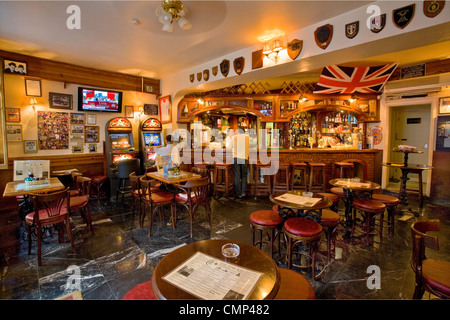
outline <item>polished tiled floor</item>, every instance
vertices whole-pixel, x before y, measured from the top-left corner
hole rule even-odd
[[[250,243],[251,239],[248,217],[255,210],[271,208],[272,204],[267,198],[255,200],[249,198],[240,200],[220,198],[212,200],[212,230],[208,224],[201,208],[195,220],[194,239],[189,237],[189,224],[185,214],[180,213],[177,229],[173,230],[167,219],[163,222],[156,218],[152,238],[148,238],[148,220],[143,228],[137,227],[137,217],[132,225],[130,199],[123,202],[103,202],[101,206],[97,206],[96,202],[92,202],[92,218],[95,223],[95,235],[85,228],[80,217],[76,215],[72,218],[77,252],[72,254],[69,243],[59,244],[56,236],[47,239],[43,245],[43,266],[37,267],[36,246],[35,242],[31,255],[27,255],[27,241],[22,241],[20,251],[15,254],[1,255],[1,266],[0,299],[54,299],[72,291],[71,285],[75,274],[67,267],[75,265],[80,272],[79,281],[83,299],[105,299],[110,300],[121,299],[125,293],[136,285],[150,279],[152,271],[160,259],[173,248],[193,241],[214,238],[244,241]],[[338,229],[337,256],[333,263],[329,265],[325,276],[318,281],[313,281],[309,275],[305,274],[312,284],[318,299],[411,299],[414,288],[414,275],[409,264],[411,255],[410,226],[415,220],[425,218],[437,218],[441,220],[441,229],[439,233],[440,251],[429,251],[428,256],[450,261],[450,207],[438,206],[426,202],[424,209],[420,213],[420,217],[411,216],[407,221],[396,220],[394,236],[388,236],[387,231],[381,244],[376,242],[370,246],[365,246],[358,240],[352,242],[342,237],[342,227]],[[379,266],[381,274],[381,289],[369,289],[367,285],[370,274],[366,271],[370,265]],[[410,205],[417,210],[417,201],[410,198]],[[281,258],[277,263],[281,266],[287,265]],[[424,299],[430,299],[426,292]]]

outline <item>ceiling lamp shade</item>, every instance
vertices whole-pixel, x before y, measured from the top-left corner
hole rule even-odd
[[[162,30],[168,32],[173,32],[173,22],[177,21],[180,28],[184,30],[191,29],[192,25],[185,17],[187,13],[187,9],[186,9],[181,1],[175,0],[165,0],[156,7],[155,14],[158,16],[159,22],[163,24]]]

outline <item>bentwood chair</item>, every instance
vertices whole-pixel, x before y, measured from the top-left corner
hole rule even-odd
[[[177,185],[180,191],[175,197],[176,204],[182,206],[186,208],[188,212],[190,221],[190,233],[191,239],[193,236],[193,221],[195,212],[198,206],[202,206],[204,207],[206,214],[210,227],[212,227],[211,220],[211,212],[209,192],[209,185],[210,187],[208,176],[200,179],[188,181],[183,185]]]
[[[70,204],[69,187],[64,190],[47,194],[31,194],[29,195],[34,207],[34,211],[25,216],[25,221],[27,226],[28,236],[28,254],[31,254],[32,238],[33,227],[37,237],[38,247],[37,256],[38,254],[38,265],[42,266],[41,249],[41,245],[43,236],[44,228],[48,226],[54,225],[58,228],[59,239],[60,243],[64,241],[64,223],[72,248],[72,252],[75,252],[75,247],[71,231],[68,208]],[[65,200],[68,205],[64,205]]]
[[[79,176],[77,179],[77,184],[79,192],[79,195],[77,196],[70,197],[69,212],[72,213],[76,211],[80,211],[80,213],[84,221],[94,235],[94,231],[91,218],[90,211],[90,195],[91,185],[92,181],[91,178]]]
[[[427,234],[428,231],[440,231],[440,221],[437,219],[430,219],[426,220],[420,220],[413,223],[411,227],[413,247],[411,266],[415,274],[415,289],[413,299],[421,299],[425,290],[436,296],[443,299],[450,299],[450,262],[427,258],[425,254],[425,247],[439,251],[439,246],[438,237]]]
[[[145,176],[140,178],[141,193],[142,213],[142,222],[144,219],[146,214],[146,210],[150,207],[150,218],[149,236],[151,236],[152,228],[155,212],[157,210],[159,210],[160,218],[163,219],[162,211],[161,211],[164,206],[170,206],[170,208],[172,223],[174,230],[176,227],[176,215],[175,211],[173,207],[174,201],[174,195],[168,192],[158,191],[156,192],[152,190],[153,185],[155,184],[155,180],[147,180]]]

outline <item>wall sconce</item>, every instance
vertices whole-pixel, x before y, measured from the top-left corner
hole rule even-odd
[[[264,45],[263,54],[270,58],[274,57],[276,59],[280,51],[283,50],[283,47],[280,40],[277,39],[271,42],[266,42]]]
[[[308,100],[307,97],[303,96],[303,93],[299,98],[298,102],[301,103],[302,103]]]
[[[350,99],[349,100],[350,104],[351,103],[358,100],[358,99],[355,94],[352,94]]]
[[[36,98],[30,98],[29,102],[33,109],[34,111],[36,107],[36,106],[38,103]]]

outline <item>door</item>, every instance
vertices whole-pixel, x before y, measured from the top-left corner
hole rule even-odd
[[[393,148],[399,145],[408,145],[413,146],[423,151],[423,154],[409,154],[408,160],[408,164],[419,164],[426,165],[428,160],[431,111],[431,105],[414,105],[416,106],[391,107],[390,140],[390,144]],[[390,182],[398,182],[401,175],[401,170],[390,167],[389,177]],[[404,154],[390,151],[389,161],[402,163],[404,160]],[[411,175],[410,181],[418,181],[417,175]],[[426,181],[427,175],[427,171],[423,171],[423,181]]]

